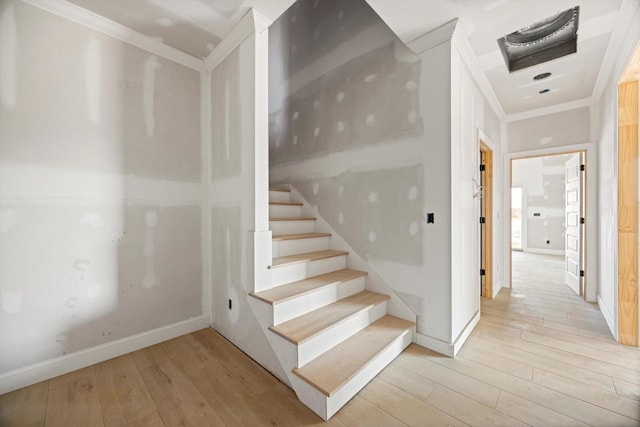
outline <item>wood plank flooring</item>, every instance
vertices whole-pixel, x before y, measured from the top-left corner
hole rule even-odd
[[[596,306],[585,302],[562,283],[562,257],[514,253],[513,289],[503,289],[495,300],[482,300],[482,319],[457,357],[453,360],[412,344],[326,424],[330,426],[463,426],[467,425],[544,426],[640,426],[640,350],[636,347],[622,346],[613,340]],[[293,392],[214,331],[206,329],[0,396],[0,426],[261,426],[265,425],[310,426],[324,423],[298,400]]]

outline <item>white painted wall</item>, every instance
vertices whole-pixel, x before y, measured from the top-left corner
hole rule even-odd
[[[0,380],[18,371],[98,346],[120,341],[202,315],[201,297],[199,73],[19,1],[7,0],[0,4]]]

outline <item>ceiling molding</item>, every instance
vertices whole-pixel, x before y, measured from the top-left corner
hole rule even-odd
[[[205,67],[208,72],[215,68],[250,36],[256,32],[261,33],[267,29],[272,23],[269,19],[253,8],[250,8],[224,39],[218,45],[204,61]]]
[[[22,0],[23,2],[51,13],[118,40],[199,72],[205,72],[204,62],[200,59],[172,47],[158,40],[154,39],[85,9],[64,0]]]
[[[452,37],[454,44],[458,49],[463,60],[469,69],[470,73],[487,101],[490,105],[500,120],[505,120],[506,114],[481,66],[479,61],[468,39],[461,26],[457,26]]]
[[[506,122],[509,123],[532,118],[576,109],[585,107],[589,107],[597,103],[597,98],[592,97],[582,99],[561,104],[556,104],[549,106],[508,115],[505,118]]]
[[[621,78],[623,72],[627,62],[631,57],[640,37],[640,3],[636,0],[623,0],[614,29],[611,35],[598,75],[592,94],[592,98],[596,99],[600,99],[612,75],[617,79]]]
[[[458,20],[454,19],[422,35],[405,44],[416,54],[419,55],[434,47],[435,47],[452,39]]]

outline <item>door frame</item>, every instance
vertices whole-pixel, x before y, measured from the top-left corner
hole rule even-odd
[[[484,155],[484,163],[485,167],[482,183],[482,191],[483,191],[480,216],[485,218],[485,224],[481,225],[481,242],[480,249],[481,257],[480,264],[485,269],[484,281],[483,285],[481,276],[481,296],[489,299],[493,299],[493,196],[493,176],[494,172],[493,163],[493,151],[482,136],[479,137],[479,151],[481,155],[478,163],[482,165],[482,158]],[[484,227],[484,234],[482,234],[482,225]],[[484,172],[480,172],[481,176]]]
[[[584,285],[585,289],[584,298],[590,302],[597,302],[597,283],[598,279],[597,270],[598,261],[597,256],[598,251],[597,244],[597,202],[596,198],[597,190],[597,145],[591,142],[582,144],[568,145],[516,152],[504,154],[504,165],[505,175],[503,191],[504,197],[503,212],[510,212],[511,206],[511,198],[512,166],[513,160],[534,157],[542,157],[551,155],[584,152],[586,169],[585,174],[585,224],[584,235],[585,241],[584,246],[585,272]],[[503,220],[503,263],[505,271],[505,275],[508,279],[508,287],[512,288],[511,226],[509,221]]]

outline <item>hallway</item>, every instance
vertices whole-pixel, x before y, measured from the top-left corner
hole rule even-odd
[[[529,267],[515,277],[513,290],[503,289],[495,300],[482,300],[482,319],[456,358],[450,359],[415,345],[409,347],[326,424],[335,426],[426,425],[537,425],[552,426],[600,425],[631,426],[640,424],[640,349],[623,346],[613,341],[596,306],[585,302],[554,277],[562,268],[562,258],[519,253],[513,260]],[[322,422],[299,402],[292,391],[209,328],[1,396],[0,397],[0,424],[14,426],[39,425],[89,425],[111,425],[136,421],[142,425],[201,425],[204,420],[215,425],[317,425]],[[133,392],[137,399],[128,398]]]

